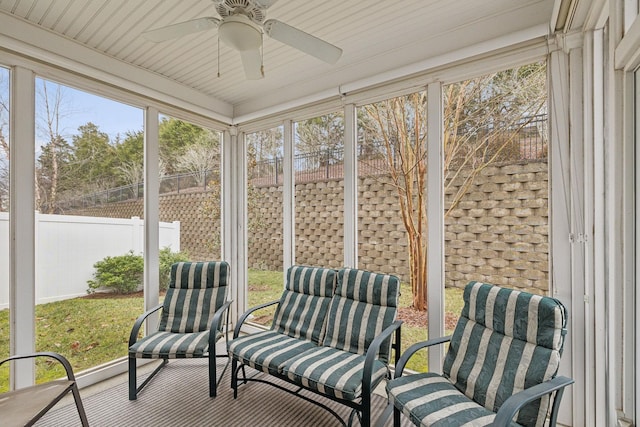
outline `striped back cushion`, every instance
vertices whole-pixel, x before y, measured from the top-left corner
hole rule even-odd
[[[335,287],[336,271],[332,269],[306,266],[292,266],[287,270],[286,285],[272,323],[272,330],[296,338],[310,340],[318,345],[324,333],[324,324],[329,303]]]
[[[364,355],[373,339],[396,320],[399,294],[399,282],[398,277],[355,269],[343,269],[338,272],[338,281],[335,293],[331,301],[326,334],[324,338],[323,345],[358,354]],[[378,356],[382,361],[387,362],[389,358],[391,337],[381,347]]]
[[[507,398],[513,394],[554,377],[557,373],[564,340],[567,313],[565,307],[555,299],[477,282],[470,282],[464,290],[464,308],[453,335],[445,360],[443,370],[444,374],[460,391],[489,410],[496,412]],[[544,421],[549,403],[548,396],[524,407],[518,414],[517,421],[520,425],[531,426],[541,425]]]
[[[172,265],[170,283],[163,304],[163,308],[159,327],[159,331],[178,333],[186,333],[199,332],[207,330],[216,310],[224,304],[228,285],[229,264],[223,261],[218,262],[180,262]]]

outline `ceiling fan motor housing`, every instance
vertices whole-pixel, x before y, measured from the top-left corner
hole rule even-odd
[[[244,15],[256,24],[262,24],[266,16],[265,10],[263,7],[251,0],[214,0],[216,6],[216,10],[223,19],[229,17],[240,15]]]

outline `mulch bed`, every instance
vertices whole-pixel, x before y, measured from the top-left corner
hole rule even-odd
[[[399,319],[404,321],[407,326],[414,327],[421,327],[426,328],[428,324],[427,319],[427,311],[419,311],[409,307],[400,307],[398,317]],[[445,330],[450,330],[454,329],[457,322],[458,317],[452,313],[446,311],[445,316]]]

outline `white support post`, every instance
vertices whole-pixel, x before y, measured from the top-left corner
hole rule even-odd
[[[592,254],[593,236],[589,230],[593,230],[591,210],[586,207],[593,204],[593,164],[592,135],[585,125],[586,111],[590,109],[586,105],[584,109],[571,107],[568,118],[569,140],[568,149],[570,166],[566,166],[563,171],[570,183],[569,192],[569,206],[558,210],[554,204],[554,218],[561,217],[564,212],[568,212],[569,229],[571,234],[570,243],[570,274],[573,279],[571,286],[559,283],[551,283],[551,294],[565,303],[571,315],[567,326],[574,338],[585,337],[585,322],[577,320],[584,318],[585,303],[584,298],[585,293],[584,284],[593,276],[586,266],[593,266]],[[568,53],[569,89],[570,106],[582,105],[585,94],[583,74],[584,66],[583,49],[573,48]],[[565,344],[560,370],[562,374],[573,376],[572,372],[584,371],[585,361],[584,352],[576,351],[576,347],[569,342]],[[572,425],[571,410],[575,397],[570,393],[566,393],[562,401],[560,422]],[[559,263],[553,267],[554,272],[565,267]],[[563,144],[563,140],[550,142],[554,144]],[[566,259],[561,256],[555,255],[554,259]],[[581,419],[585,415],[578,415]],[[557,273],[563,274],[562,270]]]
[[[158,110],[152,107],[148,107],[145,111],[144,150],[144,280],[144,301],[145,311],[151,309],[159,303],[159,114]],[[150,316],[146,323],[146,331],[152,331],[157,329],[158,323],[158,316]]]
[[[589,307],[589,291],[584,282],[586,272],[580,277],[573,277],[572,273],[579,269],[574,264],[575,249],[584,250],[583,246],[575,236],[583,232],[573,232],[572,202],[575,198],[572,189],[571,177],[573,172],[571,154],[571,119],[569,113],[572,102],[571,95],[577,95],[577,90],[571,91],[569,54],[560,49],[555,49],[550,55],[548,63],[549,85],[549,164],[550,215],[550,245],[549,268],[552,275],[550,284],[552,294],[566,303],[571,314],[571,325],[576,325],[576,333],[571,333],[564,347],[564,357],[561,361],[561,372],[574,378],[580,386],[572,387],[569,393],[565,393],[562,404],[568,410],[560,410],[561,422],[576,425],[584,425],[577,420],[584,420],[590,417],[585,408],[594,408],[584,402],[591,384],[581,371],[566,372],[564,366],[585,366],[585,336],[580,336],[580,328],[588,326],[583,315]],[[571,402],[582,402],[579,410],[572,410],[565,406]],[[579,79],[572,82],[580,87]]]
[[[221,232],[222,252],[223,258],[231,264],[231,297],[234,301],[232,315],[234,322],[237,320],[238,314],[244,312],[247,308],[248,301],[247,282],[247,232],[246,228],[247,216],[247,183],[246,150],[244,133],[238,133],[237,127],[232,126],[224,133],[222,149],[222,216],[221,220],[222,228]]]
[[[283,260],[283,268],[285,272],[286,270],[295,263],[295,193],[294,170],[293,160],[294,144],[294,123],[290,120],[284,121],[284,147],[283,170],[283,242],[284,249]]]
[[[357,121],[356,106],[353,104],[348,104],[344,106],[344,243],[344,266],[349,267],[356,268],[358,264],[357,220],[358,216],[358,203],[357,180],[358,176],[357,153]]]
[[[633,348],[635,352],[635,375],[631,378],[635,378],[635,418],[637,425],[640,420],[640,315],[637,314],[640,309],[640,291],[636,284],[635,288],[635,310],[631,312],[635,319],[635,345]],[[635,267],[636,281],[640,273],[640,218],[638,217],[640,214],[640,173],[636,173],[635,188],[635,196],[636,200],[635,209],[635,249],[635,254],[636,260]],[[634,143],[635,147],[640,147],[640,69],[634,72],[634,86],[635,90],[634,99],[635,103],[633,121],[635,121],[635,126],[631,129],[634,134],[635,139]],[[640,167],[640,150],[635,149],[635,165],[636,169]]]
[[[35,349],[35,211],[34,207],[35,193],[35,77],[33,71],[20,67],[14,67],[11,72],[10,127],[10,235],[9,266],[10,288],[9,296],[10,316],[10,355],[32,353]],[[35,369],[33,360],[24,360],[12,364],[10,372],[10,389],[22,388],[35,383]]]
[[[604,67],[604,30],[596,30],[593,34],[593,85],[594,89],[593,98],[594,176],[594,291],[593,297],[594,343],[593,351],[594,357],[594,388],[595,402],[601,402],[595,409],[595,425],[607,425],[609,407],[607,379],[608,369],[596,369],[607,366],[607,329],[606,302],[607,294],[606,287],[602,285],[607,283],[607,260],[611,256],[606,249],[607,241],[607,216],[606,179],[607,159],[611,153],[605,153],[605,135],[604,88],[605,84]]]
[[[443,151],[443,136],[442,125],[443,121],[442,104],[442,84],[439,82],[429,83],[427,90],[427,185],[425,198],[427,202],[427,248],[427,284],[428,306],[428,338],[444,336],[444,192]],[[428,363],[430,371],[437,372],[441,369],[444,356],[443,346],[434,346],[428,350]]]

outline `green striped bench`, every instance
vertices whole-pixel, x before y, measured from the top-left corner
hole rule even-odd
[[[267,378],[273,376],[346,405],[353,409],[350,416],[350,424],[356,415],[364,426],[370,425],[370,406],[372,390],[382,381],[390,377],[389,362],[392,345],[397,359],[400,346],[400,321],[396,321],[400,282],[397,277],[355,269],[334,270],[326,268],[303,266],[293,266],[287,271],[285,288],[280,299],[251,309],[243,314],[235,328],[234,337],[229,344],[229,355],[232,360],[232,387],[237,398],[238,382],[255,381],[266,382],[288,391]],[[244,335],[239,334],[243,323],[255,311],[273,304],[278,304],[271,328],[265,331]],[[325,408],[345,424],[344,420],[328,407],[297,392],[292,392],[303,398]],[[248,377],[245,372],[245,365],[269,375]]]
[[[570,378],[556,377],[566,333],[567,310],[558,300],[478,282],[471,282],[464,289],[464,307],[452,336],[418,343],[406,350],[396,366],[396,377],[387,383],[386,387],[390,402],[394,407],[394,426],[400,426],[400,412],[418,426],[542,426],[549,417],[549,425],[555,425],[559,404],[564,388],[574,382]],[[404,367],[411,356],[420,349],[446,342],[450,342],[441,374],[429,372],[403,375]]]

